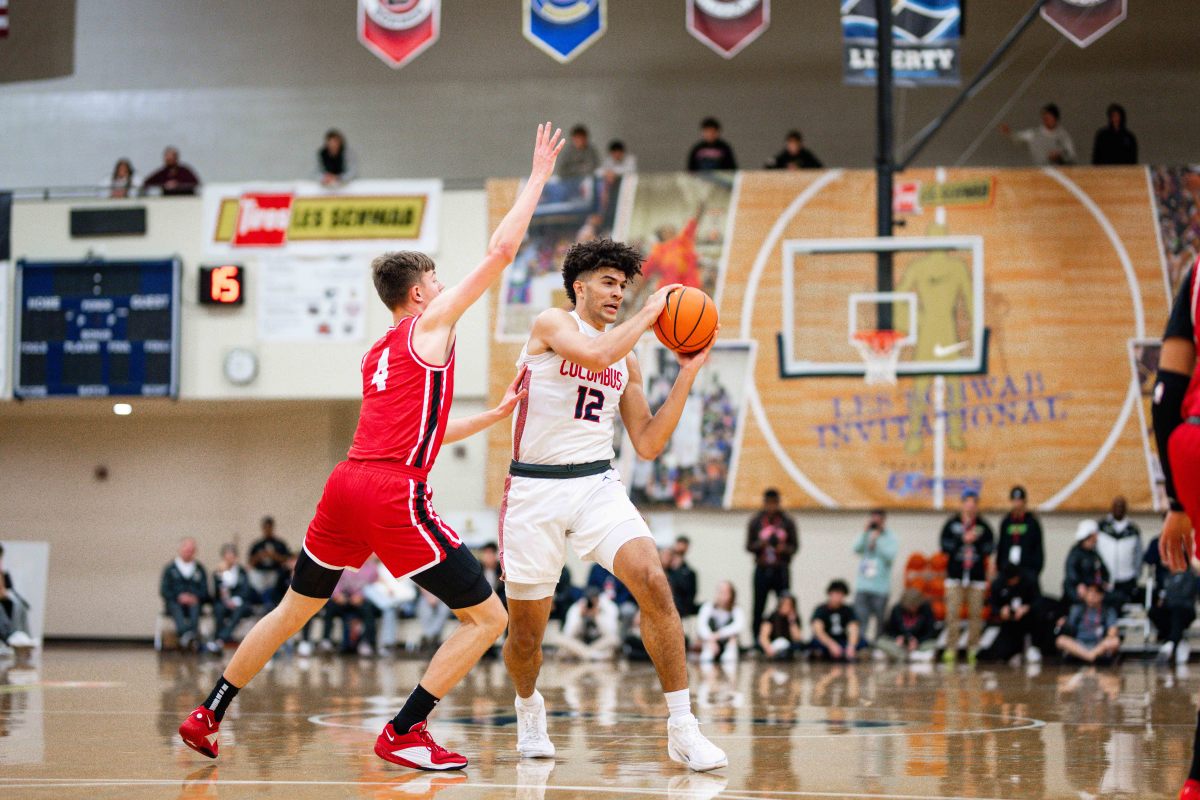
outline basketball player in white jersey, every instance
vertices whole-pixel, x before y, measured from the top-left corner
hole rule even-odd
[[[518,408],[513,427],[513,456],[500,515],[500,549],[510,620],[503,656],[517,693],[518,751],[523,757],[553,757],[555,749],[547,734],[545,702],[535,688],[542,661],[541,646],[568,543],[582,560],[597,562],[626,585],[640,605],[644,643],[655,665],[668,705],[668,756],[699,772],[727,766],[726,754],[704,737],[691,710],[683,631],[652,535],[611,465],[614,454],[614,420],[618,410],[638,456],[650,460],[661,454],[678,422],[692,385],[710,350],[679,358],[680,371],[666,401],[655,415],[650,412],[633,346],[659,316],[672,285],[660,288],[634,316],[614,327],[627,286],[641,271],[641,257],[633,247],[603,239],[572,246],[562,267],[565,288],[575,310],[549,309],[538,316],[518,363],[527,369],[522,386],[528,393]]]

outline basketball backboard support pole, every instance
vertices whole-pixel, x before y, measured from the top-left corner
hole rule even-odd
[[[892,57],[893,51],[893,19],[892,0],[876,0],[878,66],[876,79],[877,97],[877,156],[876,160],[877,216],[877,237],[891,237],[894,232],[894,212],[893,201],[895,164],[893,103],[894,85]],[[891,251],[877,252],[876,273],[876,290],[881,293],[890,292],[894,285],[893,261]],[[881,302],[878,307],[878,328],[892,329],[892,309],[890,304]]]

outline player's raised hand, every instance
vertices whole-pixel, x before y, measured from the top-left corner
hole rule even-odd
[[[503,417],[509,416],[515,408],[527,395],[527,390],[521,386],[528,370],[527,365],[522,365],[513,382],[509,385],[501,402],[497,407],[497,411]]]
[[[682,368],[694,371],[698,371],[708,360],[711,351],[716,342],[721,327],[718,325],[709,344],[702,350],[689,354],[684,354],[676,352],[676,357]]]
[[[531,176],[538,179],[545,180],[552,175],[557,157],[566,142],[561,130],[553,128],[552,123],[548,121],[538,126],[532,167]]]
[[[1183,512],[1171,511],[1166,516],[1159,542],[1160,557],[1172,572],[1181,572],[1188,568],[1188,562],[1192,549],[1192,527],[1189,517]]]

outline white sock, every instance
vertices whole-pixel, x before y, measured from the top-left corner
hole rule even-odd
[[[669,713],[669,722],[675,722],[692,714],[690,696],[690,690],[686,688],[678,691],[664,693]]]
[[[516,702],[519,706],[527,710],[531,710],[543,705],[544,701],[539,692],[535,689],[531,696],[527,698],[523,698],[517,695]]]

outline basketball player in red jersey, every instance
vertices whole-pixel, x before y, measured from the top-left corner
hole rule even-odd
[[[1200,371],[1195,370],[1200,339],[1196,326],[1200,286],[1197,274],[1200,264],[1199,260],[1184,276],[1165,331],[1153,399],[1152,418],[1170,506],[1159,542],[1161,558],[1175,573],[1188,569],[1188,562],[1196,547],[1192,531],[1200,531]],[[1180,800],[1200,800],[1200,717],[1193,743],[1193,756],[1187,779],[1179,795]]]
[[[582,560],[598,563],[628,587],[640,606],[644,643],[658,673],[668,711],[668,757],[700,772],[727,766],[727,755],[702,734],[691,707],[683,630],[652,534],[612,467],[615,419],[619,414],[638,456],[654,460],[664,449],[678,423],[693,384],[712,347],[678,358],[680,370],[663,405],[653,414],[644,393],[642,374],[633,348],[663,310],[667,294],[679,284],[667,284],[650,296],[643,308],[621,324],[615,325],[628,283],[641,273],[641,255],[629,246],[608,240],[596,240],[573,245],[561,266],[565,289],[574,309],[549,309],[538,316],[518,362],[526,393],[514,422],[513,451],[500,517],[500,549],[511,624],[503,655],[517,693],[517,752],[528,758],[552,758],[556,751],[547,731],[545,702],[535,688],[542,661],[542,642],[568,543]]]
[[[302,628],[328,601],[344,569],[358,570],[374,551],[393,576],[409,576],[452,608],[462,624],[435,653],[423,677],[395,718],[384,727],[375,744],[375,754],[392,763],[425,770],[462,769],[468,759],[437,745],[425,727],[436,702],[459,682],[506,628],[507,615],[474,557],[432,508],[426,480],[442,443],[460,440],[510,415],[520,397],[520,374],[498,408],[460,420],[447,419],[453,395],[455,327],[459,319],[513,260],[564,141],[548,122],[538,128],[531,175],[511,209],[493,234],[484,260],[457,286],[446,290],[437,279],[434,262],[420,252],[385,253],[372,263],[374,283],[382,301],[392,311],[395,324],[370,350],[362,362],[363,400],[358,426],[348,458],[333,470],[308,530],[289,589],[279,606],[258,622],[239,647],[206,701],[189,715],[178,730],[186,745],[212,759],[218,755],[218,727],[231,700],[261,669],[281,645]]]

